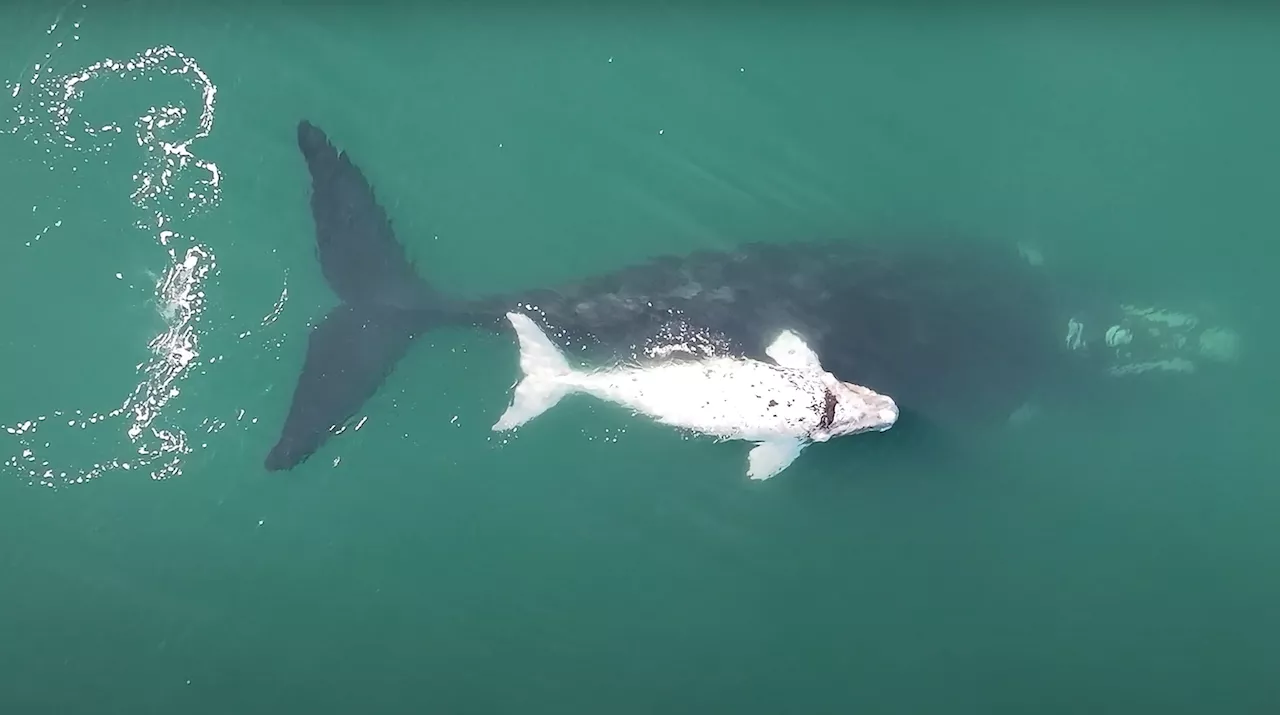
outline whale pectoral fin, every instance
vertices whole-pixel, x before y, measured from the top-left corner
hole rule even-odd
[[[781,438],[759,443],[749,451],[747,476],[753,480],[766,480],[781,472],[795,460],[804,447],[804,442],[798,439]]]
[[[781,367],[796,369],[822,371],[820,360],[816,353],[809,347],[805,341],[792,331],[785,330],[766,348],[765,353]]]

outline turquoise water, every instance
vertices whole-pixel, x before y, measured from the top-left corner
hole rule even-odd
[[[0,121],[0,299],[0,425],[0,569],[0,709],[7,713],[505,712],[1268,713],[1280,708],[1280,577],[1274,565],[1280,492],[1268,377],[1277,235],[1280,16],[1257,12],[1090,13],[987,11],[682,10],[488,9],[283,9],[141,2],[0,9],[0,74],[8,81]],[[885,226],[935,227],[1039,245],[1055,264],[1159,295],[1208,297],[1228,307],[1247,337],[1248,357],[1227,378],[1189,378],[1150,403],[992,430],[952,463],[871,444],[842,470],[809,451],[781,477],[759,485],[744,480],[745,446],[691,440],[584,400],[560,406],[512,439],[489,433],[515,375],[510,339],[444,329],[419,342],[347,432],[298,470],[268,475],[260,465],[282,422],[312,323],[334,302],[314,259],[306,172],[292,134],[300,117],[316,122],[366,170],[420,269],[451,294],[511,291],[610,270],[662,253],[728,248],[749,239],[803,240]]]

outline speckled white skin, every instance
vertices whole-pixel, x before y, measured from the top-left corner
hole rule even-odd
[[[726,440],[746,440],[760,443],[751,451],[748,475],[754,479],[766,479],[787,468],[807,443],[844,435],[890,429],[899,414],[894,400],[866,388],[840,381],[822,369],[816,355],[795,334],[784,331],[766,352],[777,364],[735,358],[719,357],[662,362],[644,366],[622,366],[606,370],[574,371],[561,353],[530,318],[520,313],[507,313],[520,342],[520,363],[524,377],[516,388],[512,404],[492,428],[505,431],[530,421],[570,393],[581,392],[631,409],[663,424]]]

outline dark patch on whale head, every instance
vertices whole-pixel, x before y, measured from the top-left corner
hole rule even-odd
[[[830,429],[834,421],[837,403],[837,398],[831,390],[827,389],[824,394],[823,412],[818,425],[818,429],[824,431]]]

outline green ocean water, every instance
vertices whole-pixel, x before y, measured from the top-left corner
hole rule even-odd
[[[1280,713],[1280,473],[1273,414],[1280,137],[1280,15],[1256,10],[889,10],[887,6],[724,9],[440,4],[436,7],[26,2],[0,8],[0,300],[0,713]],[[1226,376],[1188,378],[1149,402],[990,431],[953,462],[898,452],[869,436],[854,462],[838,463],[812,449],[780,477],[761,484],[744,479],[746,446],[689,439],[586,400],[565,402],[510,439],[491,435],[517,370],[512,340],[465,330],[440,330],[419,341],[351,428],[296,471],[267,474],[260,464],[279,431],[312,325],[334,302],[315,261],[307,176],[293,138],[299,118],[315,121],[365,169],[420,270],[450,294],[513,291],[612,270],[658,254],[835,236],[880,227],[931,227],[1040,246],[1053,264],[1164,296],[1208,297],[1229,308],[1245,338],[1245,358]]]

